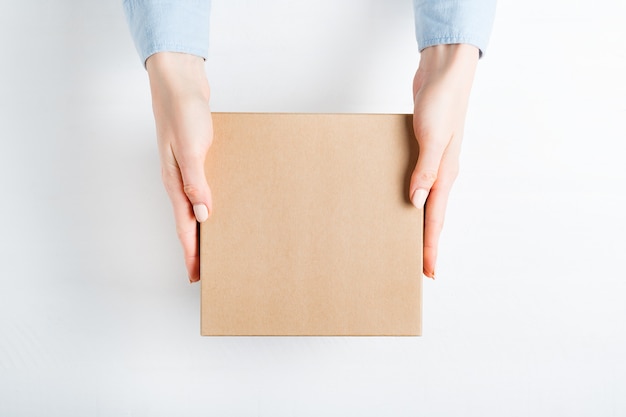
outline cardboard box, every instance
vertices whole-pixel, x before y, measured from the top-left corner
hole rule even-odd
[[[417,158],[417,144],[414,138],[411,115],[357,114],[295,114],[213,113],[214,140],[206,162],[206,172],[214,201],[212,217],[202,224],[200,233],[202,302],[201,331],[203,335],[421,335],[422,236],[423,212],[411,205],[408,195],[409,179]]]

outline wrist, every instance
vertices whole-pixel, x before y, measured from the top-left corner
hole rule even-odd
[[[167,52],[159,52],[149,57],[146,62],[146,66],[150,81],[151,90],[153,95],[166,95],[172,97],[180,96],[199,95],[208,102],[210,94],[209,86],[205,71],[203,58],[198,56],[183,53]]]
[[[414,80],[414,97],[419,87],[426,83],[443,77],[455,79],[458,82],[454,83],[460,86],[472,87],[471,85],[479,57],[479,49],[474,46],[466,44],[442,44],[425,48],[421,53],[419,64]]]
[[[474,46],[467,44],[442,44],[428,47],[422,50],[419,64],[420,68],[426,71],[436,71],[452,67],[465,66],[475,66],[479,58],[479,49]]]

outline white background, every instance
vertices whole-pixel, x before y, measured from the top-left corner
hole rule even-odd
[[[119,1],[0,2],[0,193],[0,416],[433,416],[626,416],[626,271],[626,180],[625,155],[626,86],[625,3],[621,1],[501,1],[488,53],[479,65],[468,116],[461,172],[451,198],[435,282],[424,282],[424,336],[419,338],[203,338],[199,336],[199,285],[188,285],[168,200],[161,186],[147,79],[131,43]],[[316,2],[215,0],[212,17],[211,56],[207,68],[213,88],[212,109],[224,111],[411,112],[411,81],[418,59],[410,0],[321,0]]]

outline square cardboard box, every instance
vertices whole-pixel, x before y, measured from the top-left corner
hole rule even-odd
[[[412,114],[315,114],[213,113],[214,140],[206,160],[206,173],[213,197],[213,213],[200,229],[201,283],[201,335],[421,335],[421,307],[423,211],[412,206],[408,196],[409,179],[417,158],[417,146],[412,127]]]

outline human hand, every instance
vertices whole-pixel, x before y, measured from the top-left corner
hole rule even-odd
[[[409,195],[414,205],[419,208],[425,207],[423,267],[423,271],[426,276],[434,279],[439,237],[443,226],[448,197],[459,170],[459,159],[465,118],[470,91],[479,54],[476,47],[463,44],[429,46],[422,51],[419,67],[415,75],[413,86],[414,102],[413,126],[419,146],[419,155],[410,183]]]
[[[202,58],[187,54],[164,52],[152,55],[146,63],[149,76],[162,172],[162,180],[173,206],[177,233],[183,248],[184,256],[190,282],[195,282],[200,279],[199,266],[198,230],[196,221],[202,222],[207,219],[212,207],[211,191],[206,181],[204,169],[205,158],[213,138],[213,129],[209,103],[210,89],[204,70],[204,62]]]

